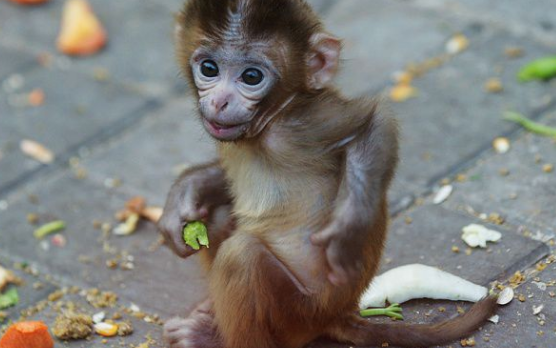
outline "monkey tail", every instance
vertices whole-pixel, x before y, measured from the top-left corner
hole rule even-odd
[[[447,344],[463,338],[471,336],[486,320],[495,314],[497,307],[497,298],[493,296],[484,299],[478,302],[466,313],[453,319],[435,324],[399,324],[395,323],[383,324],[374,323],[359,317],[345,324],[342,333],[338,332],[342,337],[341,341],[353,343],[359,346],[384,346],[386,343],[389,346],[410,347],[414,348],[428,347]]]

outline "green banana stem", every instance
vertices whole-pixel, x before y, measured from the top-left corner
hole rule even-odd
[[[510,121],[514,122],[519,124],[527,130],[534,133],[544,136],[555,137],[556,139],[556,128],[547,126],[533,121],[516,112],[506,112],[504,115],[504,119]]]
[[[394,319],[403,320],[402,309],[399,304],[393,304],[386,308],[374,308],[362,310],[360,312],[361,317],[379,316],[387,316]]]

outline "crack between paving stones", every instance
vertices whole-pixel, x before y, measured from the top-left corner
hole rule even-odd
[[[540,242],[540,245],[529,253],[529,254],[523,257],[492,278],[488,281],[490,283],[497,280],[506,280],[517,271],[523,271],[531,267],[538,262],[546,257],[550,254],[550,250],[549,246],[544,243]]]
[[[489,142],[487,144],[470,155],[469,156],[445,171],[429,180],[426,185],[427,189],[432,191],[437,182],[445,178],[453,176],[464,171],[472,169],[476,164],[479,159],[488,157],[492,150]],[[528,133],[521,126],[515,125],[507,132],[497,135],[499,137],[506,137],[512,140],[517,139],[522,134]],[[556,102],[552,102],[545,106],[532,111],[530,118],[532,120],[537,121],[555,106],[556,106]]]

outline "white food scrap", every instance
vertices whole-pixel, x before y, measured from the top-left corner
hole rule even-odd
[[[540,314],[544,307],[544,305],[540,304],[542,305],[534,306],[533,307],[533,314],[536,315]]]
[[[399,267],[386,272],[374,278],[371,284],[363,295],[360,300],[360,308],[363,309],[370,307],[384,307],[386,302],[393,303],[402,303],[414,299],[423,298],[453,300],[458,300],[475,302],[487,296],[487,289],[461,278],[436,268],[420,264],[412,264]]]
[[[508,152],[509,151],[511,146],[510,143],[509,139],[504,137],[499,137],[495,139],[494,140],[492,144],[495,151],[500,154],[504,154]]]
[[[505,305],[509,303],[513,300],[514,296],[514,290],[510,287],[505,287],[500,293],[498,297],[497,304],[501,305]]]
[[[105,312],[98,312],[92,316],[93,323],[97,324],[103,322],[106,316]]]
[[[20,148],[23,153],[28,156],[44,164],[48,164],[54,161],[55,157],[52,151],[51,151],[43,145],[35,141],[26,139],[20,142]]]
[[[438,205],[442,203],[447,200],[452,193],[453,191],[453,186],[451,185],[446,185],[441,187],[435,196],[433,200],[433,203]]]
[[[543,282],[540,282],[534,281],[531,283],[537,286],[539,290],[544,291],[547,289],[547,284]]]
[[[457,54],[463,52],[469,45],[469,41],[467,37],[462,34],[458,34],[454,36],[446,43],[446,49],[447,53],[452,54]]]
[[[114,234],[120,236],[124,236],[132,234],[136,230],[139,220],[140,216],[136,213],[131,213],[125,222],[120,224],[114,228]]]
[[[487,242],[496,242],[500,240],[502,236],[500,232],[493,230],[488,229],[481,225],[475,224],[471,224],[463,228],[462,240],[471,247],[473,248],[477,247],[486,248]]]
[[[158,222],[160,219],[163,213],[163,209],[162,207],[150,206],[146,206],[141,212],[141,216],[154,223]]]
[[[495,315],[488,319],[489,321],[495,324],[498,324],[499,322],[499,317],[500,319],[499,315]]]
[[[7,285],[14,282],[15,280],[13,273],[12,273],[1,266],[0,267],[0,291]]]

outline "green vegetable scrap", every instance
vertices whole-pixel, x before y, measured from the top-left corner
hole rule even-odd
[[[519,124],[527,130],[534,133],[544,136],[552,137],[556,138],[556,128],[547,126],[533,121],[518,113],[512,112],[506,112],[504,115],[504,119],[510,121],[514,122]]]
[[[35,238],[40,239],[44,238],[48,235],[59,231],[65,229],[66,225],[64,221],[58,220],[59,221],[54,221],[43,225],[35,230],[34,233]]]
[[[209,248],[209,243],[206,226],[201,222],[192,222],[187,224],[184,228],[183,233],[183,238],[186,244],[193,248],[195,250],[200,250],[200,245]]]
[[[547,57],[535,60],[529,63],[522,67],[518,74],[518,78],[521,82],[525,82],[535,80],[548,80],[556,76],[556,55],[551,57]]]
[[[12,288],[8,290],[3,294],[0,294],[0,310],[3,309],[17,305],[19,301],[19,296],[16,288]]]
[[[399,304],[393,304],[386,308],[374,308],[362,310],[360,312],[361,317],[379,316],[387,316],[399,320],[403,320],[402,309]]]

